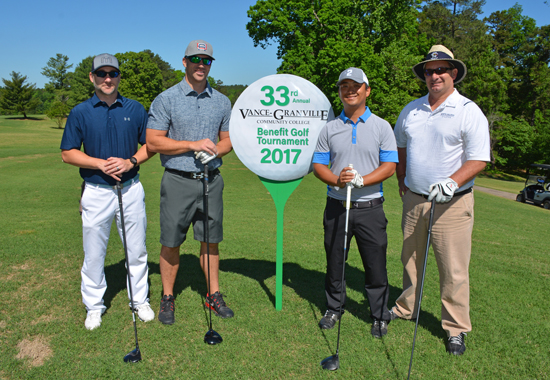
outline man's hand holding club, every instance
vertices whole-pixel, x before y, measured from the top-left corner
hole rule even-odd
[[[212,160],[217,157],[218,154],[216,145],[209,139],[205,139],[196,142],[197,145],[194,150],[195,158],[201,161],[202,164],[206,164]]]
[[[337,190],[344,187],[349,183],[356,188],[361,188],[364,186],[363,181],[363,177],[355,170],[350,163],[350,166],[343,168],[337,180],[337,184],[334,188]]]
[[[430,195],[429,193],[428,202],[435,198],[436,203],[445,203],[449,202],[452,198],[455,192],[458,188],[458,184],[451,178],[448,178],[440,182],[430,185],[429,189]]]

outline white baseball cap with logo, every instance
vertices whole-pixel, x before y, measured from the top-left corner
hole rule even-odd
[[[361,84],[365,83],[368,88],[369,84],[367,77],[363,71],[363,70],[353,67],[351,67],[341,72],[339,79],[337,83],[337,86],[339,86],[343,80],[349,79]]]

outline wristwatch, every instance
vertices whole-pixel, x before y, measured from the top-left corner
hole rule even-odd
[[[129,159],[132,164],[133,164],[133,168],[135,168],[138,164],[137,159],[133,156],[131,157],[129,158],[131,159]]]

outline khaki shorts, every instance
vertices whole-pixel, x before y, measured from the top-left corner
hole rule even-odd
[[[193,224],[194,239],[202,242],[206,241],[204,231],[205,222],[204,203],[204,180],[187,178],[173,172],[165,171],[161,183],[160,216],[160,222],[161,232],[160,243],[167,247],[179,247],[186,239],[189,226]],[[208,199],[209,243],[220,243],[223,239],[223,193],[224,183],[221,174],[209,177]]]

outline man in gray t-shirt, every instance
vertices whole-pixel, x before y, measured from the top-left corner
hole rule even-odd
[[[365,288],[371,311],[373,322],[371,334],[378,339],[387,334],[387,325],[391,317],[387,305],[389,294],[389,288],[386,268],[387,224],[382,204],[384,200],[383,195],[382,182],[394,174],[397,161],[397,149],[394,135],[389,123],[373,114],[365,104],[371,90],[366,76],[362,70],[357,68],[349,68],[341,73],[338,81],[339,93],[344,109],[338,118],[326,124],[320,134],[314,155],[313,164],[315,176],[328,185],[328,194],[324,217],[324,240],[327,262],[327,271],[325,279],[325,290],[327,302],[327,311],[318,324],[323,329],[332,329],[344,311],[346,292],[342,276],[345,257],[349,248],[344,252],[346,213],[345,203],[346,192],[342,190],[350,182],[354,187],[352,193],[349,226],[346,247],[348,247],[352,237],[355,236],[365,271]]]
[[[151,105],[147,127],[147,145],[150,150],[160,153],[162,165],[166,168],[161,183],[160,217],[161,239],[160,268],[163,292],[158,320],[165,324],[174,324],[174,285],[179,266],[179,247],[186,240],[188,228],[193,224],[194,238],[201,242],[200,263],[206,278],[208,289],[206,305],[222,318],[233,317],[233,311],[226,305],[220,292],[218,279],[219,265],[218,243],[223,240],[223,208],[222,193],[224,184],[218,168],[222,165],[221,157],[231,151],[232,147],[229,135],[229,124],[231,105],[228,98],[210,87],[207,80],[211,65],[214,59],[212,45],[202,40],[195,40],[188,45],[183,60],[186,76],[180,83],[160,94]],[[209,169],[208,219],[209,225],[209,257],[208,261],[204,225],[205,215],[203,186],[205,163]]]

